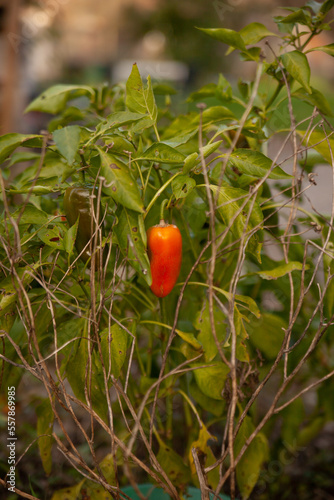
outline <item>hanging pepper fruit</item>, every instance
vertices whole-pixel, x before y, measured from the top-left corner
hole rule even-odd
[[[168,224],[162,219],[159,224],[148,229],[147,234],[148,254],[150,262],[152,277],[151,291],[158,297],[165,297],[171,292],[175,285],[180,272],[182,257],[182,241],[181,234],[177,226]]]
[[[75,246],[82,260],[85,262],[91,258],[91,253],[90,244],[83,252],[83,250],[92,237],[93,233],[92,228],[92,213],[90,197],[91,197],[93,189],[92,187],[75,187],[69,187],[65,192],[63,201],[63,205],[67,220],[70,226],[74,226],[79,216],[77,235],[76,234]]]

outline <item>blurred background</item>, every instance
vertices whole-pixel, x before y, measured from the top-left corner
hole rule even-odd
[[[283,13],[279,6],[291,6],[290,0],[76,0],[0,0],[0,133],[19,132],[35,132],[38,125],[31,114],[23,116],[23,110],[30,101],[43,90],[54,83],[74,83],[89,84],[110,83],[126,80],[130,73],[133,62],[137,62],[143,78],[149,73],[154,80],[174,84],[181,96],[202,84],[216,82],[218,73],[222,71],[227,78],[252,78],[254,67],[252,63],[240,65],[238,55],[223,56],[227,47],[198,31],[196,27],[223,27],[238,30],[248,23],[254,21],[261,22],[276,30],[271,16]],[[314,63],[317,67],[317,74],[328,72],[329,55],[317,53]],[[327,40],[320,40],[319,44],[331,43],[333,39],[330,31]],[[293,6],[304,5],[303,0],[293,0]]]

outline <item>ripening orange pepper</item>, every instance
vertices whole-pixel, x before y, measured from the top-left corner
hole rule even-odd
[[[152,280],[151,291],[158,297],[165,297],[171,292],[175,285],[179,275],[181,267],[182,255],[182,238],[179,229],[174,224],[168,224],[161,220],[159,224],[148,229],[147,234],[148,254],[150,262]]]

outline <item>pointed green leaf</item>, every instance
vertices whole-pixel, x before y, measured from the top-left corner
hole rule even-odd
[[[40,178],[32,185],[32,181],[25,184],[19,188],[15,188],[15,185],[9,189],[10,193],[17,194],[22,194],[31,192],[36,195],[43,195],[48,194],[54,192],[59,192],[61,188],[60,186],[59,177],[51,177],[46,179]]]
[[[231,29],[219,28],[208,29],[204,28],[197,28],[211,37],[220,41],[236,49],[244,51],[246,50],[246,47],[242,37],[239,33]]]
[[[91,350],[90,341],[86,338],[82,337],[80,340],[76,341],[73,347],[73,353],[70,357],[66,365],[66,373],[67,379],[76,397],[86,404],[91,404],[93,408],[102,419],[106,422],[108,421],[108,412],[103,375],[101,366],[101,362],[97,353],[94,349],[89,358],[87,349]],[[83,332],[73,332],[73,336],[83,334]],[[89,401],[85,398],[87,393]],[[88,375],[86,372],[88,369]]]
[[[259,319],[257,319],[250,317],[250,322],[247,329],[251,343],[269,360],[275,359],[282,345],[284,338],[284,330],[287,326],[286,321],[280,316],[273,314],[264,312]]]
[[[298,99],[306,102],[313,106],[317,107],[319,111],[328,116],[333,116],[333,111],[332,113],[331,107],[328,101],[324,95],[319,91],[311,86],[312,94],[308,94],[303,88],[298,89],[292,93],[292,97],[294,97]]]
[[[196,101],[205,99],[209,97],[214,97],[217,89],[217,85],[214,83],[210,83],[205,85],[198,90],[191,93],[187,99],[187,102],[194,102]]]
[[[334,5],[334,0],[325,0],[322,4],[320,10],[320,11],[322,14],[326,14]]]
[[[179,199],[187,197],[189,193],[193,190],[196,185],[196,181],[192,178],[187,175],[180,175],[175,178],[172,182],[172,187],[173,193],[176,199]]]
[[[311,94],[312,90],[309,83],[310,81],[310,69],[308,61],[306,56],[300,51],[294,50],[295,51],[287,52],[280,57],[285,68],[292,77],[303,86],[308,93]]]
[[[316,51],[321,51],[330,55],[334,57],[334,43],[330,43],[332,44],[328,44],[328,45],[311,48],[307,51],[309,52]]]
[[[123,208],[119,207],[116,213],[118,220],[118,222],[114,229],[121,252],[126,256],[129,263],[136,271],[138,271],[150,287],[152,280],[150,266],[146,250],[146,245],[143,239],[140,229],[142,223],[138,220],[143,217],[136,212]]]
[[[212,361],[218,353],[218,350],[212,331],[209,310],[209,305],[207,300],[206,300],[204,309],[202,308],[197,315],[195,321],[194,325],[199,332],[197,337],[199,342],[202,344],[204,352],[204,358],[206,362]],[[222,311],[218,308],[214,308],[214,317],[217,339],[221,346],[226,336],[227,323],[226,318]]]
[[[144,207],[140,195],[139,187],[133,178],[127,165],[118,159],[113,155],[104,151],[100,146],[95,146],[99,153],[101,161],[99,173],[105,180],[102,189],[105,194],[110,196],[118,203],[129,209],[139,212],[144,212]],[[93,169],[89,169],[90,172]]]
[[[256,274],[260,275],[262,279],[271,280],[277,279],[291,272],[296,270],[301,271],[303,268],[303,264],[300,262],[292,262],[292,261],[286,264],[285,263],[274,268],[269,270],[262,270],[257,272]],[[307,270],[308,266],[306,266]]]
[[[262,212],[257,202],[255,200],[250,216],[247,216],[251,206],[249,200],[245,205],[245,199],[250,195],[246,191],[230,186],[227,182],[222,182],[220,187],[211,184],[210,187],[217,199],[217,211],[226,226],[231,226],[231,231],[235,238],[239,239],[244,234],[255,228],[259,228],[251,237],[248,244],[247,251],[252,253],[261,263],[261,258],[260,254],[262,246],[263,236],[262,226],[263,218]],[[248,218],[248,224],[245,223]],[[232,218],[234,221],[231,225]]]
[[[47,223],[49,219],[49,217],[47,213],[43,211],[32,205],[27,205],[24,210],[22,214],[21,213],[22,209],[18,209],[10,215],[16,220],[20,217],[19,224],[35,224],[41,226]]]
[[[52,248],[60,250],[64,250],[64,245],[63,240],[64,236],[59,227],[57,226],[52,227],[54,228],[48,228],[44,227],[39,230],[38,232],[38,236],[43,242],[44,243]]]
[[[78,150],[80,142],[80,127],[76,125],[72,125],[53,131],[53,138],[58,149],[61,154],[67,161],[69,165],[72,165]]]
[[[256,44],[264,38],[270,36],[276,36],[278,35],[270,31],[262,24],[257,22],[254,22],[249,24],[239,31],[245,45]]]
[[[297,130],[297,134],[303,139],[303,145],[308,147],[312,147],[324,158],[327,163],[332,164],[332,160],[331,151],[334,151],[334,139],[333,135],[326,134],[323,130],[315,130],[310,134],[305,135],[307,131]],[[330,152],[329,146],[331,148]]]
[[[183,174],[187,174],[193,168],[197,165],[199,161],[199,157],[198,153],[194,152],[186,157],[184,161],[183,171],[182,169]]]
[[[304,9],[296,9],[295,11],[285,17],[282,17],[280,20],[281,23],[288,24],[292,24],[299,23],[299,24],[308,26],[311,22],[311,17],[309,13],[309,12]]]
[[[0,137],[0,164],[7,158],[8,158],[15,149],[21,146],[30,147],[41,147],[42,143],[42,135],[28,134],[10,133]]]
[[[122,367],[126,359],[128,340],[128,333],[117,324],[113,324],[110,329],[106,328],[100,333],[102,354],[105,368],[107,373],[112,373],[117,379],[120,376]]]
[[[203,393],[199,388],[195,381],[191,381],[189,389],[191,396],[201,408],[213,414],[214,416],[219,417],[222,415],[225,407],[225,401],[221,401],[211,398]],[[193,355],[190,357],[194,357]]]
[[[55,114],[60,113],[65,107],[68,100],[84,95],[90,97],[94,97],[95,93],[91,87],[83,85],[75,85],[59,84],[49,88],[29,104],[25,111],[25,113],[32,111],[37,111]]]
[[[84,480],[79,483],[73,486],[60,489],[53,493],[51,500],[78,500],[80,493],[80,492],[85,481],[86,480]]]
[[[197,384],[200,390],[206,395],[213,399],[219,400],[223,399],[222,395],[225,385],[225,383],[229,370],[228,366],[222,363],[217,364],[205,366],[204,368],[198,368],[193,371]],[[203,365],[192,365],[194,367],[201,366]]]
[[[193,334],[189,332],[185,332],[178,329],[175,330],[178,336],[188,344],[192,346],[195,350],[201,350],[202,348],[202,346],[198,339]]]
[[[205,158],[210,155],[218,149],[221,144],[222,144],[223,140],[221,140],[211,143],[210,143],[202,147],[202,151],[203,155]]]
[[[65,250],[69,255],[70,258],[73,253],[73,252],[77,235],[79,220],[79,216],[74,225],[73,225],[68,229],[64,235],[63,241],[63,245]]]
[[[159,439],[159,451],[157,455],[157,459],[160,464],[162,468],[166,473],[174,485],[178,487],[183,487],[188,485],[190,481],[190,471],[188,466],[186,466],[181,456],[176,453],[172,448],[168,446]]]
[[[263,154],[257,151],[253,151],[249,149],[237,149],[230,155],[229,160],[230,164],[245,174],[260,178],[264,177],[272,167],[273,163],[272,160]],[[279,167],[274,167],[268,177],[272,179],[289,179],[293,177],[286,173]]]
[[[247,500],[258,480],[262,468],[263,462],[269,457],[269,449],[267,439],[263,433],[258,433],[249,446],[238,464],[237,463],[236,472],[237,483],[241,493],[243,500]],[[249,416],[246,416],[236,437],[234,447],[235,456],[237,456],[244,444],[246,440],[254,430],[254,426]]]
[[[107,116],[106,122],[102,122],[98,125],[96,129],[98,133],[105,133],[116,128],[127,125],[132,124],[143,118],[143,115],[140,113],[134,113],[130,111],[123,111],[117,112],[111,114]]]
[[[51,453],[53,441],[52,434],[54,419],[54,413],[52,407],[48,398],[43,400],[41,404],[36,408],[37,417],[37,427],[38,445],[41,458],[44,470],[47,475],[51,475],[52,463],[52,458]]]
[[[148,115],[154,124],[157,118],[157,108],[152,87],[150,76],[147,79],[147,88],[145,89],[136,63],[134,64],[130,75],[126,84],[126,105],[129,110],[133,112]]]
[[[134,157],[137,160],[146,160],[158,163],[179,164],[184,162],[185,155],[172,147],[161,142],[152,144],[148,149],[142,153]]]

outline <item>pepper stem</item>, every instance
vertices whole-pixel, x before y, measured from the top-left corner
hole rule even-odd
[[[164,211],[169,200],[168,199],[164,199],[161,204],[160,211],[160,224],[163,225],[165,224],[164,215]]]

